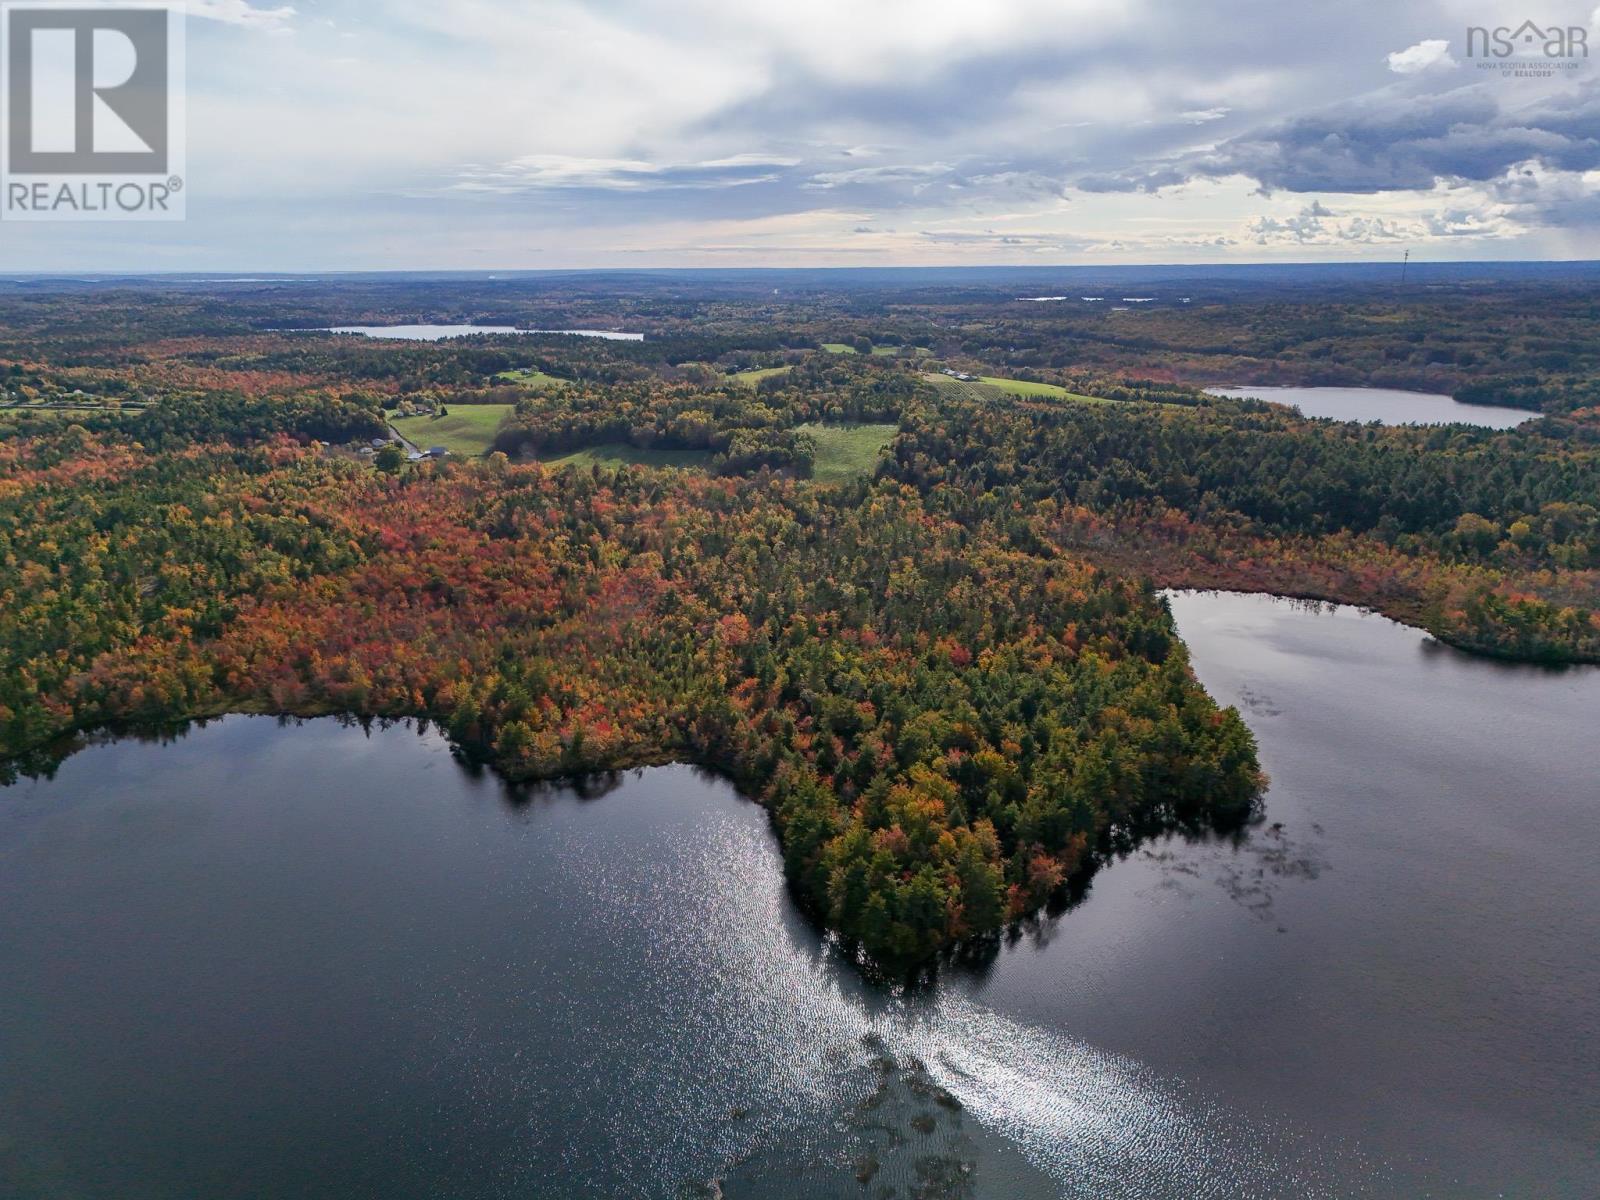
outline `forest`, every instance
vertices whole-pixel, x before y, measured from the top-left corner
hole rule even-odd
[[[192,282],[0,288],[0,748],[11,772],[49,770],[77,732],[235,711],[428,718],[511,778],[545,778],[686,760],[724,772],[771,811],[793,887],[819,919],[878,962],[918,962],[1033,913],[1114,841],[1166,826],[1245,820],[1264,783],[1249,729],[1197,684],[1159,589],[1174,586],[1241,588],[1368,604],[1474,652],[1553,663],[1600,661],[1600,419],[1592,392],[1600,281],[1561,283],[1538,316],[1503,325],[1496,292],[1467,284],[1368,301],[1341,291],[1324,328],[1349,334],[1340,381],[1476,380],[1482,398],[1544,413],[1516,430],[1345,424],[1205,394],[1210,361],[1254,362],[1278,381],[1328,379],[1330,362],[1305,340],[1313,302],[1300,292],[1241,289],[1124,318],[1017,304],[1015,288],[794,287],[779,296],[745,282],[576,277],[514,282],[361,279],[232,287]],[[508,413],[482,457],[403,454],[388,427],[486,403]],[[642,342],[521,334],[411,343],[329,334],[322,325],[420,321],[636,330]],[[877,463],[823,464],[831,428],[884,431]],[[1435,349],[1485,339],[1496,346],[1492,367]],[[1106,341],[1092,330],[1120,318],[1140,321],[1141,338]]]

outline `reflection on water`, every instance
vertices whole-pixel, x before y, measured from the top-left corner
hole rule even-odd
[[[0,791],[0,1193],[23,1196],[874,1196],[1113,1197],[1593,1194],[1596,1103],[1593,842],[1598,811],[1581,731],[1600,673],[1534,674],[1421,650],[1420,634],[1345,610],[1321,614],[1255,598],[1178,596],[1173,604],[1206,686],[1246,711],[1275,780],[1262,823],[1236,838],[1163,838],[1127,851],[1071,907],[1020,928],[1002,948],[913,989],[871,984],[790,903],[764,813],[689,767],[654,768],[587,789],[510,789],[453,761],[436,733],[230,717],[166,745],[115,740],[69,758],[55,779]]]
[[[1052,1196],[1186,1194],[1186,1180],[1266,1179],[1284,1166],[1274,1136],[1125,1058],[999,1014],[957,986],[906,991],[869,985],[791,905],[764,815],[721,783],[683,766],[629,775],[585,800],[564,789],[506,792],[492,778],[458,768],[437,735],[315,721],[287,729],[266,718],[226,718],[167,745],[119,740],[68,759],[56,780],[8,789],[0,838],[0,905],[12,917],[0,957],[14,997],[1,1039],[5,1182],[20,1194],[482,1196],[579,1193],[650,1196],[720,1187],[726,1195],[815,1196],[845,1185],[937,1195]]]

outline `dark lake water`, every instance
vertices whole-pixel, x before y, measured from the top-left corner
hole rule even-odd
[[[1235,398],[1255,398],[1298,408],[1306,416],[1358,422],[1378,422],[1391,425],[1460,423],[1498,429],[1511,428],[1540,416],[1536,411],[1463,403],[1447,395],[1381,388],[1337,387],[1250,386],[1205,389],[1212,394]]]
[[[1600,790],[1593,764],[1600,671],[1554,673],[1472,660],[1381,618],[1254,597],[1177,595],[1173,606],[1206,686],[1246,713],[1273,779],[1263,822],[1238,841],[1161,840],[1101,870],[1076,905],[1032,924],[992,955],[909,991],[866,982],[790,904],[764,812],[687,766],[643,771],[609,788],[514,790],[457,764],[437,733],[233,716],[164,744],[124,740],[86,748],[46,780],[0,789],[0,1195],[24,1197],[525,1197],[710,1195],[776,1197],[914,1194],[993,1197],[1574,1196],[1600,1193],[1600,865]]]
[[[562,334],[611,340],[644,341],[644,334],[589,329],[535,330],[509,326],[457,324],[404,324],[402,325],[329,327],[318,332],[348,333],[383,339],[434,341],[471,335],[492,334]]]

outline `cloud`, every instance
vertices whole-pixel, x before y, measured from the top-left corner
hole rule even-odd
[[[1530,225],[1571,228],[1600,226],[1600,170],[1585,173],[1554,171],[1536,164],[1521,164],[1490,183],[1489,198],[1517,220]]]
[[[1291,217],[1284,219],[1267,216],[1258,217],[1249,224],[1249,230],[1259,241],[1280,240],[1310,243],[1324,240],[1327,230],[1324,220],[1335,215],[1318,201],[1313,201]]]
[[[271,8],[255,8],[246,0],[188,0],[185,11],[190,16],[271,32],[288,32],[290,23],[296,14],[296,9],[288,5]]]
[[[1495,220],[1492,215],[1473,208],[1458,208],[1427,213],[1422,217],[1423,226],[1429,236],[1437,238],[1474,237],[1496,236],[1503,231],[1503,225]]]
[[[728,188],[775,181],[783,170],[797,165],[799,159],[751,154],[744,154],[691,162],[657,162],[641,159],[600,158],[565,155],[529,155],[492,167],[468,167],[449,191],[506,193],[543,190],[583,190],[631,192]]]
[[[1222,119],[1231,113],[1232,109],[1226,106],[1217,106],[1209,108],[1185,111],[1179,114],[1179,119],[1186,124],[1199,125]]]
[[[949,173],[953,168],[948,164],[935,162],[923,164],[893,164],[856,168],[840,171],[823,171],[812,175],[802,186],[809,189],[825,190],[855,184],[923,184],[935,177]]]
[[[1422,40],[1403,50],[1389,53],[1386,58],[1389,69],[1396,74],[1413,75],[1433,70],[1457,68],[1460,64],[1450,53],[1449,41],[1437,39]]]
[[[1489,238],[1502,236],[1509,231],[1506,223],[1476,208],[1457,208],[1424,212],[1413,217],[1394,215],[1353,215],[1342,221],[1334,219],[1339,215],[1314,201],[1289,217],[1260,216],[1247,223],[1246,231],[1251,241],[1258,245],[1330,246],[1405,242],[1444,238]]]
[[[1092,241],[1064,234],[1029,232],[1000,232],[990,229],[981,231],[939,230],[920,230],[918,236],[926,242],[952,246],[980,246],[1041,251],[1068,251],[1085,249],[1092,245]]]
[[[1395,190],[1428,190],[1441,180],[1488,181],[1520,163],[1533,162],[1565,171],[1600,169],[1600,87],[1589,83],[1574,92],[1551,96],[1518,111],[1504,111],[1489,88],[1477,86],[1429,96],[1410,96],[1386,92],[1260,128],[1225,141],[1214,148],[1132,170],[1085,176],[1077,185],[1089,192],[1154,191],[1193,179],[1244,176],[1255,180],[1263,191],[1370,193]]]

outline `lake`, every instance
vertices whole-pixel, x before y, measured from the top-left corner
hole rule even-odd
[[[1255,386],[1205,389],[1210,394],[1233,398],[1255,398],[1298,408],[1306,416],[1358,422],[1376,421],[1388,425],[1462,423],[1498,429],[1511,428],[1541,415],[1528,410],[1462,403],[1446,395],[1382,388]]]
[[[55,778],[0,789],[0,1193],[25,1197],[209,1197],[809,1196],[907,1194],[992,1197],[1592,1196],[1600,1187],[1600,973],[1592,933],[1600,924],[1600,805],[1592,749],[1600,670],[1554,672],[1472,659],[1380,617],[1249,596],[1178,594],[1171,603],[1205,685],[1246,714],[1273,779],[1262,822],[1238,840],[1161,839],[1105,867],[1076,902],[917,989],[870,983],[791,904],[765,812],[692,767],[655,768],[584,788],[513,788],[455,761],[435,731],[229,716],[167,741],[105,740],[65,761]]]
[[[382,326],[366,326],[358,325],[326,328],[313,331],[349,334],[358,334],[381,339],[436,341],[465,336],[488,334],[556,334],[624,341],[644,341],[644,334],[592,329],[522,329],[510,326],[447,324],[402,324]]]

